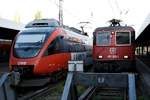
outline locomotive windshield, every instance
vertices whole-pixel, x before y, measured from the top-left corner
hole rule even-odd
[[[36,56],[39,52],[42,47],[42,46],[44,43],[46,37],[46,33],[38,33],[32,32],[34,33],[27,32],[23,32],[25,33],[21,33],[17,38],[14,46],[14,53],[16,57],[23,58],[27,58]]]
[[[97,37],[97,45],[100,46],[105,46],[110,45],[110,32],[98,32]]]
[[[125,45],[128,44],[126,45],[130,44],[130,33],[128,32],[116,32],[116,43],[120,45],[125,44]]]

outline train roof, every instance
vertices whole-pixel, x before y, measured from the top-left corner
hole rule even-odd
[[[50,32],[55,30],[57,28],[55,27],[41,27],[37,28],[33,27],[34,28],[26,28],[20,32]]]
[[[130,26],[123,26],[119,23],[123,21],[119,19],[118,19],[112,19],[108,21],[110,24],[110,26],[108,27],[99,27],[94,30],[95,31],[110,31],[123,30],[129,30],[133,32],[136,31]]]
[[[59,26],[59,22],[57,20],[53,19],[37,19],[35,20],[34,20],[28,23],[25,27],[26,28],[40,27],[58,27]]]
[[[73,27],[68,27],[70,26],[63,25],[63,26],[62,28],[59,24],[59,20],[58,22],[56,19],[38,19],[34,20],[30,22],[26,25],[24,30],[22,31],[25,32],[32,32],[30,31],[35,32],[33,31],[38,32],[36,31],[41,32],[51,32],[51,31],[56,29],[56,28],[60,27],[65,30],[71,31],[77,34],[83,35],[84,36],[88,36],[86,34],[82,34],[82,31]],[[71,33],[70,31],[69,33]]]
[[[20,31],[23,32],[50,32],[54,31],[58,26],[59,28],[59,22],[57,20],[53,19],[36,19],[30,22],[25,26],[24,30]]]
[[[117,30],[127,30],[134,31],[134,29],[132,27],[128,26],[110,26],[108,27],[99,27],[94,30],[95,31],[109,31],[112,30],[110,31]]]

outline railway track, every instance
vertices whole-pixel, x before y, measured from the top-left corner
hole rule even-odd
[[[60,99],[61,94],[63,90],[63,86],[64,78],[63,74],[61,78],[58,77],[54,82],[51,78],[49,81],[49,82],[45,79],[43,78],[41,81],[41,79],[36,80],[38,79],[32,80],[28,79],[28,81],[22,80],[18,83],[18,79],[19,79],[17,75],[19,74],[15,72],[13,73],[0,73],[0,77],[1,79],[0,84],[1,82],[0,87],[0,100],[50,100],[48,99],[39,99],[39,97],[42,98],[48,97],[49,95],[57,92],[58,90],[59,94],[57,93]],[[46,80],[45,81],[41,84],[42,80]],[[61,83],[61,86],[62,84],[61,88],[59,88]],[[54,90],[57,88],[57,91]],[[60,89],[62,90],[60,93]],[[55,97],[57,96],[56,94]],[[47,83],[45,83],[46,81]],[[54,100],[53,98],[52,100]],[[57,98],[56,100],[58,100]],[[36,83],[37,82],[39,83]],[[42,86],[39,86],[40,85]]]
[[[49,81],[48,79],[49,82],[47,82],[47,79],[46,81],[47,83],[44,85],[39,84],[42,86],[38,87],[33,87],[36,86],[35,84],[37,84],[37,82],[40,83],[43,81],[36,81],[33,83],[34,85],[29,89],[32,90],[24,94],[21,94],[21,97],[17,96],[19,97],[18,100],[50,100],[48,99],[43,99],[50,96],[50,94],[54,93],[52,92],[57,92],[57,86],[58,88],[60,84],[62,84],[65,78],[65,73],[58,73],[54,75],[53,78],[52,77]],[[31,83],[29,82],[25,83],[28,84],[30,84],[28,83],[32,84],[32,81]],[[32,89],[33,88],[33,91]]]
[[[108,100],[117,100],[115,99],[127,100],[127,98],[126,89],[111,88],[110,88],[98,88],[96,91],[96,92],[93,98],[91,99],[94,100],[97,98]]]
[[[149,85],[150,81],[150,69],[144,62],[137,58],[136,60],[137,62],[136,63],[137,67],[136,65],[137,69],[137,70],[140,75],[139,76],[138,85],[139,87],[138,86],[140,93],[141,91],[140,95],[143,95],[146,99],[144,100],[150,100],[150,83]]]
[[[107,100],[117,100],[115,99],[119,100],[117,99],[122,100],[127,100],[127,93],[126,89],[111,88],[104,88],[96,87],[98,88],[93,87],[89,87],[79,98],[79,100],[100,100],[98,99]]]
[[[18,98],[18,100],[37,100],[37,98],[44,96],[49,93],[58,86],[56,85],[58,84],[52,84],[50,85],[49,85],[41,89],[39,89],[35,91],[31,91],[25,95],[21,97]]]
[[[127,89],[110,88],[91,87],[90,87],[77,99],[82,100],[98,100],[100,99],[105,100],[103,99],[108,100],[117,100],[115,99],[123,100],[127,100],[129,96],[128,97]],[[52,83],[42,88],[42,87],[38,89],[34,89],[30,91],[23,94],[19,93],[21,94],[17,97],[17,100],[57,100],[61,98],[61,93],[56,95],[51,96],[53,95],[50,94],[54,94],[55,90],[58,86],[58,85],[62,79],[60,80],[54,84],[52,84]],[[149,80],[149,69],[144,69],[146,68],[140,66],[144,66],[142,64],[138,63],[139,66],[136,68],[141,68],[143,69],[138,69],[139,75],[142,77],[139,79],[144,79],[142,80],[144,81],[140,80],[141,81],[145,84],[146,82],[146,87],[144,89],[149,91],[149,82],[148,84]],[[103,78],[100,77],[99,82],[103,82]],[[147,99],[143,99],[145,100],[149,100],[149,98]],[[150,92],[146,92],[149,94]],[[87,82],[91,83],[89,81]],[[89,80],[89,78],[87,79]],[[82,74],[83,76],[83,73]],[[87,74],[86,75],[87,77]],[[141,84],[140,85],[141,87]]]

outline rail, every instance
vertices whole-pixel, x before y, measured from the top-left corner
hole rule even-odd
[[[33,91],[23,96],[18,98],[17,100],[35,100],[39,98],[40,97],[41,97],[47,93],[51,93],[49,92],[51,91],[57,87],[57,84],[51,84],[43,88],[39,89],[35,91]]]
[[[79,98],[79,100],[90,100],[96,89],[96,88],[92,86],[87,89],[86,90]]]
[[[57,87],[58,83],[54,83],[50,84],[52,83],[47,83],[48,84],[44,83],[49,81],[50,82],[50,81],[49,77],[48,79],[44,78],[38,81],[33,80],[29,80],[29,83],[27,80],[23,83],[22,79],[21,81],[20,74],[17,72],[11,72],[9,73],[5,73],[1,74],[0,81],[0,100],[30,100],[34,99],[37,100],[34,98],[42,97],[42,95],[44,95]],[[41,82],[39,86],[39,83],[34,83],[36,82]],[[27,89],[24,89],[24,87],[27,87]],[[22,90],[23,88],[23,91],[18,91],[21,90]],[[43,81],[45,80],[45,82],[44,82]],[[32,82],[32,87],[31,85]],[[23,84],[21,84],[22,82]]]
[[[81,84],[90,88],[91,86],[93,87],[110,88],[127,88],[128,90],[128,99],[131,100],[136,100],[135,76],[135,74],[129,73],[86,73],[81,71],[84,71],[79,69],[83,69],[83,62],[81,61],[69,61],[69,70],[63,93],[61,100],[83,100],[85,99],[81,99],[86,97],[90,94],[91,96],[94,92],[93,91],[94,88],[89,89],[87,93],[86,94],[86,91],[84,95],[82,95],[82,98],[79,98],[78,97],[77,85]]]
[[[144,93],[145,94],[149,96],[150,96],[150,83],[149,85],[150,81],[150,68],[140,60],[141,59],[136,58],[136,68],[138,72],[140,75],[139,80],[140,78],[140,81],[144,89],[143,91]]]

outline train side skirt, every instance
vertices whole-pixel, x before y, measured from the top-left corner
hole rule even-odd
[[[95,92],[89,92],[92,91],[90,90],[95,91],[96,87],[105,88],[126,88],[128,91],[128,99],[131,100],[137,100],[136,95],[135,75],[136,74],[128,73],[89,73],[83,72],[82,68],[80,67],[83,67],[82,63],[79,61],[69,61],[68,65],[69,69],[68,75],[66,81],[63,93],[61,100],[78,100],[76,99],[83,100],[88,98],[87,94],[88,95],[92,95],[90,94]],[[81,85],[89,87],[78,99],[77,90],[77,85]],[[71,70],[70,68],[71,66]],[[82,70],[79,70],[80,69]]]

